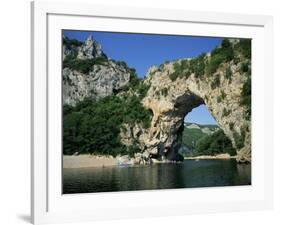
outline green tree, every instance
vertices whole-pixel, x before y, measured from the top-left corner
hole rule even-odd
[[[77,104],[75,107],[67,106],[64,107],[63,120],[63,153],[69,155],[76,152],[83,153],[96,153],[116,156],[118,154],[125,154],[133,151],[132,149],[128,149],[121,143],[119,134],[122,124],[126,123],[129,124],[140,123],[146,128],[150,126],[151,118],[151,112],[144,108],[139,97],[135,95],[131,96],[125,96],[121,97],[114,95],[103,98],[97,102],[92,99],[86,99]]]
[[[195,152],[196,155],[214,155],[222,153],[228,153],[231,155],[235,155],[236,153],[235,149],[232,147],[232,143],[231,142],[226,136],[222,130],[220,130],[210,135],[202,137],[203,138],[199,139],[196,145]]]

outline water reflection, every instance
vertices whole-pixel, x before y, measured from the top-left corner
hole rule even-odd
[[[99,192],[120,191],[141,190],[166,189],[196,187],[228,186],[239,185],[247,185],[251,184],[251,166],[248,164],[237,164],[235,160],[202,160],[198,161],[192,160],[185,160],[184,163],[178,164],[154,164],[150,166],[138,166],[123,168],[116,167],[94,168],[68,169],[64,169],[63,180],[63,193],[86,193]]]

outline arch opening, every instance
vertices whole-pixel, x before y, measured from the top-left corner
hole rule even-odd
[[[184,117],[184,126],[182,134],[182,144],[178,151],[182,156],[186,157],[209,156],[214,156],[227,157],[236,155],[236,151],[233,146],[231,140],[225,135],[223,130],[220,127],[215,119],[209,111],[206,105],[203,104],[195,108]]]
[[[226,133],[229,126],[224,124],[224,122],[218,113],[220,114],[222,110],[215,112],[210,102],[205,103],[206,99],[189,90],[183,93],[173,101],[173,107],[169,108],[169,110],[154,109],[153,128],[157,128],[152,132],[151,140],[155,141],[151,147],[151,149],[156,149],[151,152],[153,158],[157,158],[161,160],[182,161],[186,157],[203,156],[201,155],[214,156],[220,155],[226,157],[237,155],[236,149],[231,139],[229,134]],[[157,110],[161,113],[155,113]],[[153,147],[157,144],[157,148]]]

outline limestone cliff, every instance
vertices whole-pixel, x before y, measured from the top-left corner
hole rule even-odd
[[[91,59],[99,57],[104,56],[101,46],[96,40],[94,40],[92,35],[91,35],[84,41],[86,42],[81,42],[77,40],[73,39],[70,39],[64,36],[63,39],[63,61],[66,57],[70,56],[74,56],[78,58],[79,59]]]
[[[63,104],[73,105],[87,97],[102,98],[111,95],[115,92],[117,92],[127,85],[130,80],[130,70],[126,64],[109,59],[106,56],[101,49],[101,45],[94,40],[91,35],[84,43],[76,41],[70,40],[64,37],[63,54],[63,60],[64,58],[62,75],[63,83]]]

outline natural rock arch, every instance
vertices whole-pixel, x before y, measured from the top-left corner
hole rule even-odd
[[[137,75],[125,63],[108,59],[97,42],[90,36],[84,43],[63,37],[63,104],[72,106],[86,98],[99,99],[113,94],[120,95],[138,95],[139,102],[142,98],[143,106],[151,111],[153,115],[150,127],[145,129],[141,121],[136,121],[131,124],[123,124],[120,134],[122,144],[137,147],[141,152],[142,157],[148,161],[152,157],[160,158],[164,156],[171,160],[178,160],[177,152],[181,144],[181,140],[184,116],[197,106],[205,104],[225,134],[232,142],[237,151],[238,161],[245,162],[251,161],[251,140],[250,136],[251,130],[250,122],[251,88],[251,41],[246,39],[224,39],[219,47],[215,48],[212,52],[192,59],[183,59],[164,63],[158,67],[154,66],[150,68],[143,81],[139,81],[140,86],[148,86],[148,91],[139,96],[139,92],[131,88],[133,75]]]
[[[200,78],[193,73],[187,76],[183,74],[179,74],[177,78],[172,80],[170,75],[175,72],[174,63],[164,63],[160,68],[154,67],[150,68],[145,78],[144,83],[150,86],[145,98],[142,101],[144,106],[152,111],[153,115],[150,128],[148,129],[142,129],[138,123],[134,128],[126,129],[131,131],[121,134],[121,138],[129,140],[136,138],[143,153],[143,157],[156,157],[160,159],[164,157],[170,160],[178,160],[179,156],[178,151],[181,145],[184,118],[192,109],[197,107],[202,104],[206,105],[209,111],[225,134],[231,141],[234,147],[237,151],[237,160],[240,162],[251,162],[250,123],[250,119],[246,117],[248,108],[240,104],[243,86],[248,78],[241,69],[242,63],[236,63],[232,61],[221,64],[214,74],[209,75],[203,74]],[[225,73],[226,69],[230,71],[232,75],[230,80]],[[206,56],[204,60],[208,60],[210,56]],[[181,64],[182,59],[175,62]]]

